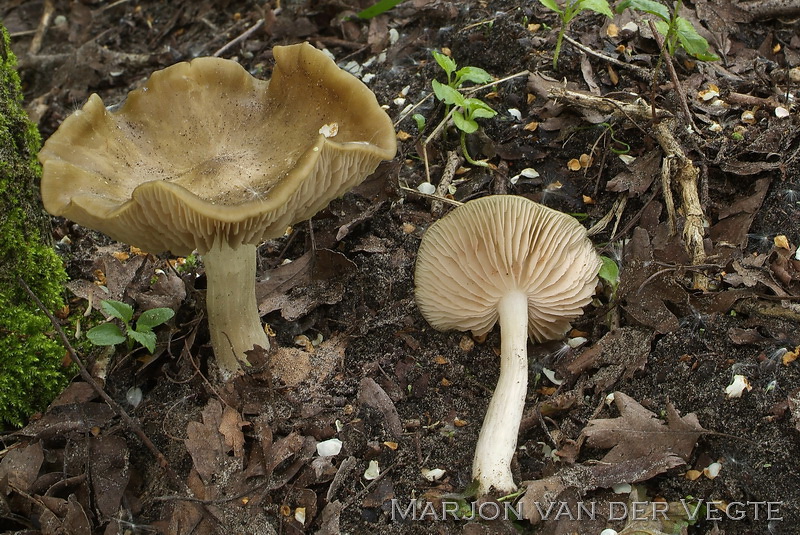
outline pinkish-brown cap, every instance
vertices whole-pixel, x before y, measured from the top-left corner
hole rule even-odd
[[[416,302],[424,318],[437,330],[469,330],[478,336],[487,333],[498,320],[498,302],[511,291],[521,291],[528,295],[528,335],[535,341],[558,339],[570,328],[570,321],[582,313],[582,308],[591,301],[601,263],[583,227],[572,217],[519,196],[497,195],[469,201],[432,225],[424,234],[418,253],[415,271]]]
[[[223,240],[235,247],[282,235],[289,225],[307,219],[368,176],[381,161],[393,158],[396,151],[395,130],[371,91],[356,78],[338,68],[332,60],[309,44],[274,47],[275,67],[270,81],[255,79],[235,61],[216,58],[200,58],[155,72],[143,87],[130,93],[116,111],[108,110],[98,95],[92,95],[82,109],[70,116],[46,142],[39,156],[43,166],[41,189],[45,209],[115,238],[151,252],[169,251],[181,255],[210,249],[215,240]]]

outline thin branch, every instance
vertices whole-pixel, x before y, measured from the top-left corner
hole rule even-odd
[[[88,370],[86,366],[73,347],[58,321],[35,294],[21,277],[17,277],[18,283],[38,307],[48,318],[58,334],[71,359],[78,366],[80,374],[84,381],[89,384],[119,417],[124,421],[127,426],[142,442],[145,446],[155,457],[166,474],[176,483],[187,492],[190,492],[184,483],[172,469],[166,458],[143,431],[137,422],[97,383]]]
[[[627,63],[589,48],[565,34],[563,37],[566,41],[585,53],[612,64],[630,71],[638,78],[645,81],[650,81],[652,77],[651,73],[647,70],[639,66]]]
[[[657,30],[653,21],[648,19],[649,27],[660,49],[667,67],[669,75],[675,90],[678,95],[681,106],[686,118],[686,120],[691,127],[694,133],[699,132],[693,120],[685,93],[675,70],[671,55],[667,49],[662,36]],[[657,73],[654,73],[653,79],[655,84]]]
[[[230,48],[243,41],[246,39],[261,27],[264,23],[264,19],[260,19],[249,28],[241,34],[226,44],[216,51],[213,55],[214,57],[218,57]]]

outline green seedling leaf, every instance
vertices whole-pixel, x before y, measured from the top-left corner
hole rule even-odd
[[[712,61],[719,60],[719,57],[709,52],[709,44],[697,31],[689,20],[679,16],[676,20],[676,31],[678,39],[681,45],[687,53],[703,61]]]
[[[388,11],[403,1],[404,0],[381,0],[373,5],[357,13],[357,16],[362,19],[370,19],[375,17]]]
[[[541,4],[552,11],[553,11],[559,14],[559,15],[563,14],[563,11],[554,0],[539,0]]]
[[[156,334],[149,330],[144,332],[140,331],[130,330],[128,334],[132,339],[139,343],[147,349],[150,353],[154,353],[156,342]]]
[[[587,9],[606,16],[613,19],[613,14],[607,0],[582,0],[579,4],[581,9]]]
[[[133,314],[133,308],[127,304],[114,300],[103,300],[101,303],[101,307],[106,314],[113,317],[121,320],[127,324],[131,321]]]
[[[617,263],[612,259],[605,256],[601,256],[602,265],[599,271],[598,276],[614,288],[619,284],[619,268]]]
[[[656,16],[666,22],[670,22],[671,16],[668,8],[662,4],[653,0],[625,0],[617,5],[615,10],[618,14],[629,8],[645,12]]]
[[[418,131],[422,132],[422,130],[424,130],[426,124],[426,120],[424,116],[418,113],[412,115],[412,119],[415,121],[416,125]]]
[[[433,56],[436,61],[446,73],[449,81],[452,74],[456,71],[457,65],[453,59],[446,55],[434,50],[432,53]]]
[[[433,79],[432,83],[432,87],[437,98],[446,104],[453,105],[462,106],[464,105],[465,97],[455,89],[449,86],[441,83]]]
[[[105,323],[92,328],[86,334],[89,341],[96,346],[112,346],[124,342],[126,338],[117,325],[110,323]]]
[[[454,84],[456,87],[460,87],[460,85],[467,81],[479,84],[483,84],[491,82],[493,78],[488,72],[481,68],[468,66],[460,69],[456,72],[456,80]]]
[[[480,99],[474,98],[467,98],[464,102],[464,107],[467,111],[468,116],[472,118],[490,118],[495,116],[498,113]]]
[[[659,21],[655,21],[655,25],[657,30],[663,35],[666,36],[669,30],[669,22],[667,21],[657,20]]]
[[[453,121],[457,128],[468,134],[472,133],[478,130],[478,126],[477,122],[464,116],[461,111],[456,110],[453,114]]]
[[[174,311],[169,308],[152,308],[154,309],[147,310],[142,313],[136,323],[136,330],[141,332],[144,330],[152,330],[152,328],[164,323],[174,316]]]

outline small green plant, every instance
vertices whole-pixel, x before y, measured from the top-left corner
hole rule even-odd
[[[599,278],[603,280],[610,288],[612,292],[612,300],[616,295],[620,280],[619,273],[619,267],[615,260],[609,257],[604,256],[600,256],[602,264],[598,274]]]
[[[561,26],[559,30],[553,60],[553,69],[556,71],[564,34],[571,21],[583,10],[588,10],[605,15],[610,18],[614,17],[607,0],[567,0],[563,8],[558,5],[555,0],[539,0],[542,5],[553,11],[558,15],[561,22]]]
[[[466,146],[466,135],[473,133],[478,130],[479,126],[476,119],[493,117],[498,113],[487,104],[478,98],[464,96],[459,90],[465,82],[487,83],[493,80],[492,76],[483,69],[469,66],[458,69],[455,60],[437,51],[432,52],[436,62],[440,65],[447,75],[447,85],[436,80],[432,80],[432,86],[435,96],[446,105],[445,111],[446,117],[452,117],[454,123],[460,132],[460,139],[462,152],[465,158],[470,164],[487,167],[488,162],[471,159]]]
[[[176,263],[175,269],[179,274],[183,274],[188,273],[195,271],[198,265],[198,256],[193,252],[185,258],[182,263]]]
[[[404,0],[380,0],[371,6],[357,13],[357,16],[362,19],[370,19],[375,17],[388,11],[403,1]]]
[[[477,67],[468,66],[457,69],[457,63],[450,57],[440,52],[433,50],[432,54],[436,62],[445,72],[447,76],[447,86],[455,90],[460,89],[465,82],[471,82],[479,84],[484,84],[492,81],[493,77],[485,70]],[[435,93],[437,86],[442,87],[442,84],[435,79],[432,83]]]
[[[719,60],[718,56],[710,52],[709,44],[697,31],[689,20],[678,15],[683,0],[676,0],[671,10],[666,6],[653,0],[625,0],[616,6],[616,12],[620,13],[626,9],[641,11],[653,15],[659,19],[655,21],[656,29],[663,35],[666,48],[670,55],[674,55],[678,45],[690,55],[702,61],[712,61]]]
[[[129,350],[133,347],[133,342],[138,342],[151,353],[155,350],[156,338],[153,328],[164,323],[174,316],[174,310],[167,308],[154,308],[143,312],[139,317],[134,327],[131,322],[133,317],[133,308],[125,303],[114,300],[103,300],[100,305],[107,315],[119,319],[123,324],[124,330],[114,323],[105,323],[94,327],[87,332],[87,337],[92,344],[99,346],[111,346],[126,342]]]

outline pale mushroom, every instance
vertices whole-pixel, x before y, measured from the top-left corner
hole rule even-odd
[[[200,251],[208,278],[207,309],[211,339],[218,365],[226,379],[240,372],[248,351],[256,345],[270,347],[257,310],[255,295],[256,244],[283,235],[289,225],[309,218],[371,174],[381,160],[394,158],[396,146],[394,127],[370,90],[353,76],[338,68],[332,60],[309,44],[273,48],[276,63],[270,81],[255,79],[235,61],[216,58],[200,58],[155,72],[142,88],[131,92],[117,110],[107,109],[98,95],[92,95],[82,109],[72,114],[48,140],[39,154],[43,167],[41,191],[46,210],[153,253],[168,251],[181,256]]]
[[[600,260],[583,228],[574,218],[519,196],[498,195],[467,202],[431,226],[424,235],[418,253],[415,271],[416,302],[424,318],[437,330],[471,330],[476,336],[487,334],[499,319],[501,334],[501,352],[500,375],[479,435],[471,474],[478,482],[480,496],[493,489],[506,495],[516,489],[510,466],[516,448],[517,436],[525,402],[528,376],[527,347],[528,336],[537,342],[561,338],[570,327],[570,321],[582,313],[582,307],[590,302],[597,282]]]

